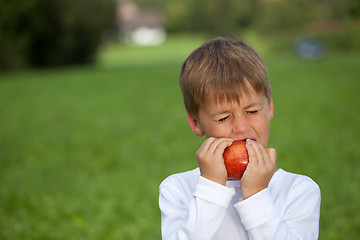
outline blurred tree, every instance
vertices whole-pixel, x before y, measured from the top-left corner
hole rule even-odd
[[[360,1],[358,0],[348,0],[347,10],[348,14],[351,18],[360,18]]]
[[[189,16],[191,24],[189,29],[195,32],[200,32],[198,31],[209,33],[213,35],[221,35],[232,36],[237,35],[239,31],[250,26],[253,22],[257,15],[258,0],[215,0],[211,1],[201,0],[193,1],[192,0],[189,8],[190,16]]]
[[[145,9],[152,9],[163,10],[165,9],[167,4],[173,1],[171,0],[133,0],[140,8]],[[122,1],[132,1],[130,0],[119,0]],[[187,0],[183,0],[185,1]]]
[[[229,36],[237,34],[239,30],[250,27],[256,17],[256,11],[260,0],[214,0],[210,1],[204,0],[135,0],[141,9],[155,8],[164,12],[167,23],[167,30],[170,32],[182,32],[180,31],[200,32],[215,35],[225,35]]]
[[[306,24],[310,21],[312,17],[312,13],[311,9],[309,5],[306,1],[296,0],[291,0],[287,1],[283,1],[267,2],[262,4],[259,12],[256,21],[255,25],[258,30],[264,33],[277,33],[292,30],[296,30]]]
[[[188,11],[189,4],[185,1],[170,1],[167,5],[165,11],[167,24],[166,25],[168,31],[171,32],[176,32],[188,30],[190,27],[190,11]]]
[[[58,66],[70,64],[78,64],[91,63],[95,58],[98,46],[100,45],[104,31],[113,25],[115,17],[115,2],[111,0],[79,0],[75,1],[69,0],[18,0],[14,1],[0,0],[0,68],[38,67],[47,66]]]

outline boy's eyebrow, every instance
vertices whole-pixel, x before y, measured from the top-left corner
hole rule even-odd
[[[265,104],[260,102],[258,103],[252,103],[244,107],[244,109],[246,109],[257,106],[262,106]]]
[[[212,114],[210,115],[216,116],[214,115],[224,114],[228,113],[232,111],[230,107],[229,109],[221,110],[217,112],[215,112]],[[252,107],[258,106],[262,106],[265,104],[260,102],[258,103],[251,103],[245,106],[244,109],[248,109]]]

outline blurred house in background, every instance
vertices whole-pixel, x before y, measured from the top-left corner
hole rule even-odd
[[[140,10],[134,2],[130,0],[119,0],[117,4],[117,21],[119,30],[119,34],[122,39],[124,39],[127,44],[134,45],[146,46],[157,45],[163,43],[166,38],[165,23],[164,15],[160,12],[155,10],[148,10],[144,11]]]

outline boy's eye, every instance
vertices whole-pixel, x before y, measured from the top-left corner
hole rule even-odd
[[[253,110],[251,111],[247,111],[248,114],[255,114],[259,111],[257,110]]]
[[[227,117],[224,117],[218,120],[220,122],[222,122],[228,119],[229,117],[230,116],[225,116]]]

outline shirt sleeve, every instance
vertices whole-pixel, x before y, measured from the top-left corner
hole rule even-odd
[[[306,179],[295,183],[286,196],[286,200],[281,207],[275,204],[268,188],[263,190],[252,196],[236,204],[235,207],[239,214],[242,222],[249,235],[249,238],[254,240],[259,239],[302,239],[307,240],[318,239],[320,211],[320,190],[316,183],[309,179]]]
[[[235,190],[216,183],[200,176],[196,185],[194,193],[190,196],[190,200],[186,200],[184,197],[185,194],[181,187],[169,182],[160,186],[159,204],[161,212],[161,219],[162,239],[171,240],[177,239],[186,240],[195,239],[199,240],[204,239],[211,239],[219,227],[223,219],[226,210],[235,192]]]

